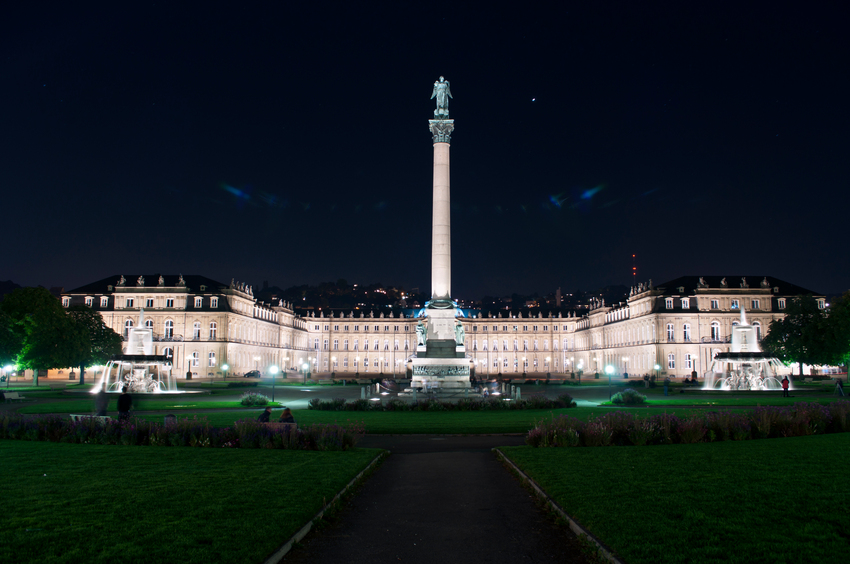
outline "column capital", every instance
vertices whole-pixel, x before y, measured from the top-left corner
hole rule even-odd
[[[429,120],[429,128],[432,134],[434,144],[435,143],[450,143],[450,139],[454,126],[454,119],[435,119],[433,120]]]

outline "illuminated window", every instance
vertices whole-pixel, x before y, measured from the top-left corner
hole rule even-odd
[[[819,310],[820,309],[825,309],[826,304],[824,299],[818,299],[817,301]]]

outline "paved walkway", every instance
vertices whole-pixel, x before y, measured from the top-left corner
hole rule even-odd
[[[325,528],[316,528],[284,558],[283,562],[321,564],[395,562],[422,563],[446,562],[495,563],[537,562],[582,563],[586,561],[573,534],[566,527],[558,525],[536,505],[536,501],[496,459],[492,447],[524,444],[524,436],[438,436],[432,435],[364,437],[359,446],[387,449],[393,452],[366,482],[345,504]]]

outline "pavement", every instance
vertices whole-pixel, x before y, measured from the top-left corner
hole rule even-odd
[[[540,509],[536,500],[496,458],[491,448],[524,444],[524,435],[453,436],[421,435],[380,436],[368,435],[358,445],[362,447],[386,449],[392,452],[369,478],[322,527],[315,527],[306,538],[283,558],[284,563],[336,564],[343,562],[354,564],[382,562],[433,563],[440,560],[447,562],[494,563],[539,562],[544,563],[587,563],[574,534],[565,525],[557,524],[549,514]]]

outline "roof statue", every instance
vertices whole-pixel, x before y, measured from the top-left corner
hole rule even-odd
[[[126,282],[125,276],[121,275],[117,284],[117,286],[124,286]]]
[[[158,286],[160,287],[164,287],[165,284],[164,277],[160,275],[158,279]]]
[[[765,276],[761,282],[761,287],[763,288],[767,288],[771,285]]]
[[[140,287],[144,287],[145,283],[145,281],[144,276],[139,276],[137,280],[137,286]]]
[[[445,80],[443,76],[440,76],[439,80],[434,83],[431,99],[436,98],[436,109],[434,113],[435,118],[440,119],[448,119],[449,115],[448,107],[450,98],[453,98],[450,91],[450,85],[449,81]]]

